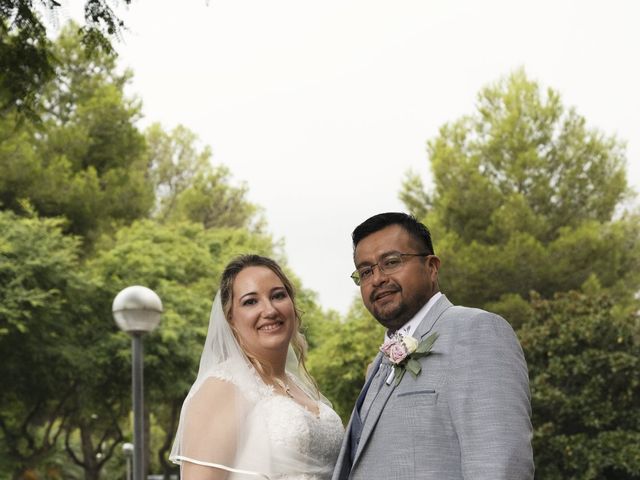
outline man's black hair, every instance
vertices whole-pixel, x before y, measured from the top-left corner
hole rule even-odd
[[[420,253],[427,253],[433,255],[434,251],[430,233],[426,226],[418,221],[414,216],[405,213],[397,212],[388,212],[375,215],[369,218],[355,228],[352,234],[353,246],[354,251],[360,241],[371,234],[383,229],[391,225],[399,225],[421,244],[425,250]]]

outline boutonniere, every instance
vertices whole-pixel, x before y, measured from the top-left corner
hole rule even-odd
[[[437,331],[421,342],[412,336],[396,333],[385,341],[379,349],[389,360],[392,364],[394,371],[394,378],[397,386],[400,382],[406,370],[412,373],[415,379],[421,372],[421,366],[417,359],[430,355],[432,347],[438,337]]]

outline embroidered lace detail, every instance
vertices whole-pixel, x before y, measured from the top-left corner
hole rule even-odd
[[[273,394],[260,402],[259,406],[261,415],[265,415],[268,430],[271,442],[277,448],[281,448],[308,456],[313,456],[329,467],[329,472],[327,477],[316,475],[288,475],[277,477],[283,480],[318,480],[330,477],[332,468],[338,455],[344,431],[340,418],[330,407],[319,401],[319,415],[317,416],[290,398],[277,394]]]
[[[298,454],[320,460],[319,463],[327,466],[327,474],[282,475],[275,477],[279,480],[329,480],[338,455],[344,433],[344,429],[341,420],[334,410],[322,402],[318,402],[319,412],[317,416],[291,398],[276,393],[273,387],[264,383],[255,370],[243,371],[223,364],[211,371],[209,375],[232,383],[242,390],[243,394],[256,404],[254,414],[266,420],[269,443],[279,450],[290,452],[294,457]]]

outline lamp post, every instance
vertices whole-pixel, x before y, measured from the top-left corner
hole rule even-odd
[[[141,286],[130,286],[119,292],[113,300],[112,310],[115,321],[120,329],[131,335],[132,339],[132,392],[134,423],[133,464],[133,480],[143,480],[144,464],[144,429],[143,406],[143,351],[142,336],[157,327],[162,311],[162,303],[157,294],[148,288]]]
[[[126,459],[126,480],[132,480],[132,470],[131,466],[134,447],[132,443],[127,442],[122,445],[122,449]]]

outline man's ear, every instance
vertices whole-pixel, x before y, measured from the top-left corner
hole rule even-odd
[[[431,270],[431,274],[436,276],[436,279],[440,266],[441,262],[439,258],[435,255],[430,255],[432,256],[427,257],[427,265]]]

